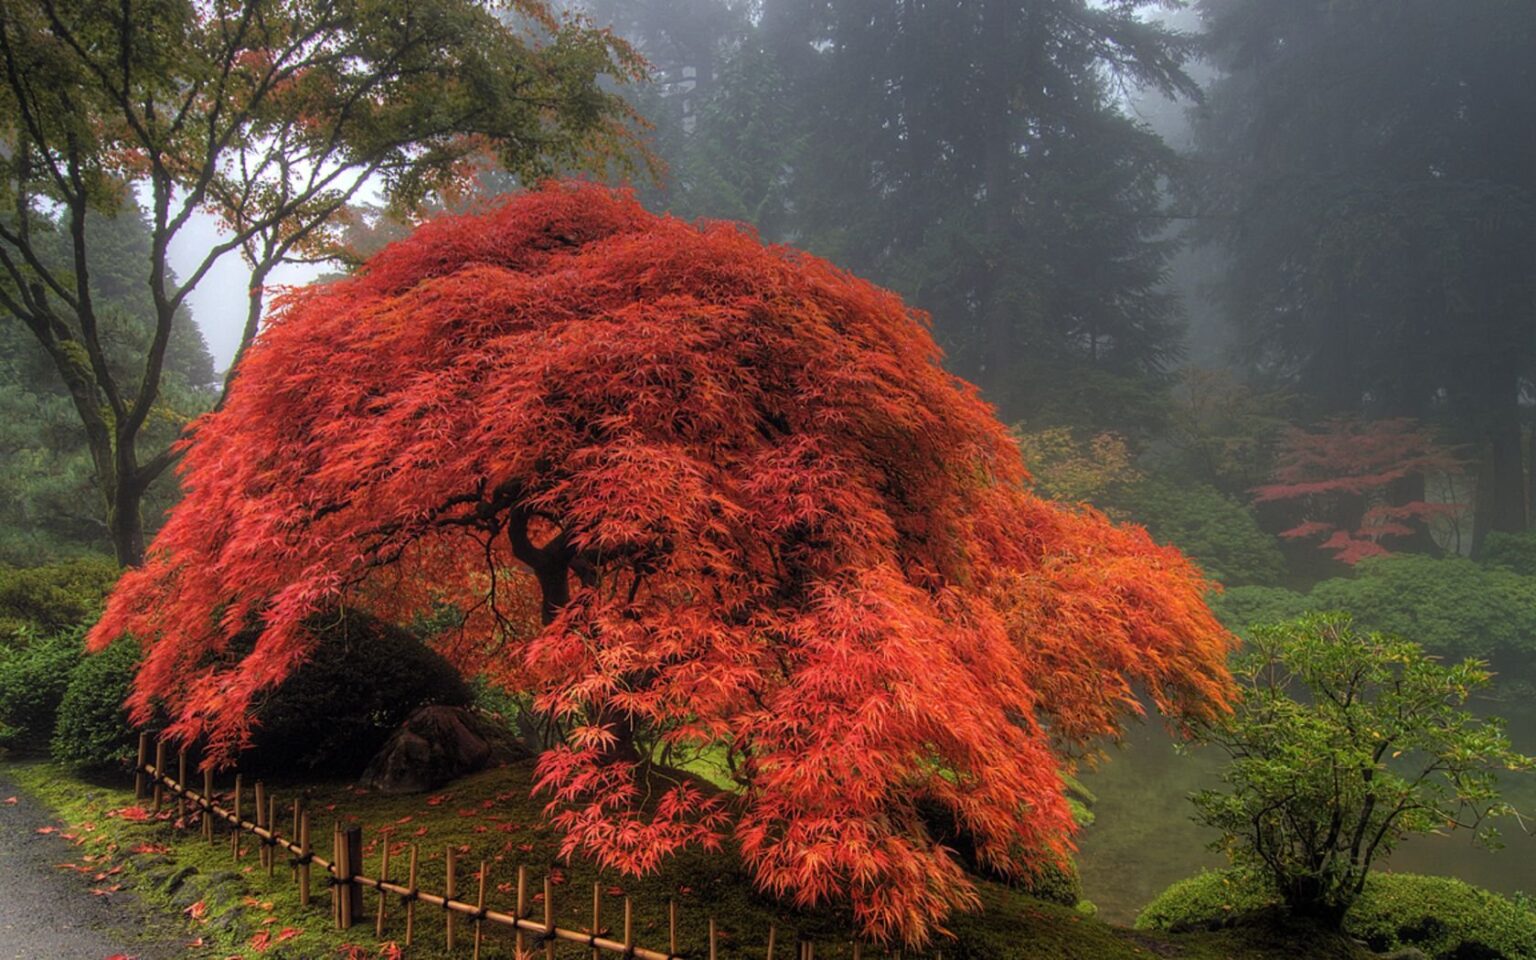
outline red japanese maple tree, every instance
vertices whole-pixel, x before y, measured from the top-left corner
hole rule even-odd
[[[1254,489],[1255,502],[1290,502],[1302,510],[1301,522],[1279,534],[1286,539],[1318,538],[1320,549],[1332,552],[1337,560],[1351,565],[1366,557],[1388,554],[1390,542],[1414,536],[1427,524],[1456,515],[1464,508],[1459,503],[1427,500],[1424,491],[1429,480],[1458,476],[1464,465],[1424,425],[1407,418],[1366,421],[1336,417],[1311,430],[1292,428],[1281,437],[1272,483]]]
[[[550,185],[483,215],[439,219],[379,253],[357,277],[291,293],[240,366],[226,407],[197,423],[181,472],[185,493],[140,569],[124,574],[91,643],[132,631],[147,651],[129,703],[140,720],[162,703],[179,738],[204,738],[221,758],[243,745],[252,698],[285,678],[312,649],[306,619],[341,603],[401,621],[453,603],[466,622],[436,642],[463,670],[528,693],[565,735],[538,763],[566,849],[628,871],[646,871],[681,846],[734,840],[760,886],[802,904],[848,902],[869,936],[923,942],[949,910],[977,902],[963,868],[929,833],[918,804],[943,808],[992,867],[1026,873],[1068,853],[1073,826],[1058,773],[1071,749],[1117,732],[1142,687],[1171,715],[1205,714],[1225,706],[1229,639],[1201,602],[1207,583],[1180,554],[1090,511],[1059,508],[1032,495],[1013,441],[972,388],[944,372],[924,320],[892,295],[818,260],[725,224],[695,225],[647,213],[627,194],[592,186]],[[639,781],[651,756],[683,744],[724,749],[741,785],[737,793],[710,794],[685,781],[647,799]]]

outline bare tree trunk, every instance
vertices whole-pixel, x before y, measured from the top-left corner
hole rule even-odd
[[[1489,532],[1521,533],[1527,528],[1525,469],[1522,432],[1519,421],[1519,379],[1512,365],[1503,365],[1501,369],[1488,371],[1486,400],[1483,415],[1487,418],[1478,473],[1472,545],[1472,556],[1480,555]]]

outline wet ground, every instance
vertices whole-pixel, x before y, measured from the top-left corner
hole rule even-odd
[[[148,914],[132,895],[124,891],[92,894],[90,880],[74,872],[60,869],[55,865],[78,859],[79,849],[56,833],[38,831],[58,827],[45,808],[19,789],[0,763],[0,960],[101,960],[115,955],[147,960],[186,956],[185,945],[176,938],[168,938],[154,916]]]

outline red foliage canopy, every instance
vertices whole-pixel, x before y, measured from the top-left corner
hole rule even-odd
[[[1428,480],[1461,475],[1464,465],[1436,440],[1431,431],[1408,417],[1371,421],[1337,417],[1324,422],[1314,431],[1292,428],[1283,435],[1277,454],[1272,483],[1255,489],[1255,502],[1292,502],[1302,507],[1302,521],[1279,535],[1289,539],[1321,538],[1320,549],[1331,551],[1338,560],[1351,565],[1367,557],[1390,553],[1384,541],[1414,536],[1423,524],[1459,513],[1463,507],[1453,502],[1433,502],[1423,498]],[[1417,495],[1401,495],[1406,488]]]
[[[450,602],[466,612],[466,625],[437,639],[461,668],[527,692],[567,733],[539,762],[567,848],[628,871],[645,871],[681,845],[734,839],[761,886],[804,904],[845,899],[870,935],[922,942],[948,910],[975,902],[969,881],[917,812],[920,798],[946,809],[991,865],[1024,872],[1068,851],[1072,824],[1058,775],[1067,749],[1116,732],[1142,684],[1164,711],[1209,712],[1225,704],[1229,639],[1201,602],[1207,583],[1181,555],[1094,513],[1069,511],[1030,495],[1014,443],[973,389],[945,373],[924,322],[892,295],[797,251],[769,247],[730,224],[696,225],[648,214],[625,193],[561,184],[522,196],[486,215],[440,219],[378,254],[356,278],[291,293],[242,364],[225,409],[198,422],[182,468],[185,493],[140,569],[125,574],[91,640],[97,647],[130,630],[147,652],[129,704],[141,718],[162,701],[180,737],[204,737],[224,756],[241,746],[252,696],[282,680],[310,651],[307,617],[341,603],[402,621]],[[724,747],[742,784],[739,794],[711,795],[685,783],[644,801],[637,768],[667,747]],[[261,630],[253,648],[230,641],[253,621]]]

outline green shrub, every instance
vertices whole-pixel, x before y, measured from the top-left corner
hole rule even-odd
[[[1275,905],[1280,898],[1260,873],[1241,868],[1223,870],[1208,870],[1174,883],[1152,900],[1138,915],[1134,923],[1135,929],[1177,932],[1200,929],[1214,929],[1224,926],[1237,917]]]
[[[46,635],[92,622],[99,616],[103,599],[118,575],[117,565],[108,558],[92,557],[64,561],[43,566],[24,568],[0,566],[0,645],[13,644],[28,635]]]
[[[357,775],[412,711],[425,704],[469,705],[474,694],[455,668],[412,633],[353,610],[311,622],[321,639],[311,657],[257,707],[252,749],[241,757],[241,768],[256,772],[324,771],[329,774]]]
[[[1527,577],[1536,577],[1536,529],[1520,534],[1490,532],[1485,540],[1481,562],[1488,567],[1501,569]]]
[[[1536,959],[1536,914],[1501,896],[1453,878],[1404,874],[1383,873],[1373,875],[1346,918],[1346,931],[1380,952],[1413,946],[1436,960],[1469,960],[1475,958]]]
[[[1308,595],[1277,587],[1255,586],[1235,586],[1208,597],[1209,606],[1223,625],[1237,634],[1246,636],[1252,627],[1288,621],[1314,609]]]
[[[1210,577],[1228,585],[1271,583],[1281,578],[1285,570],[1284,559],[1273,537],[1261,530],[1252,512],[1205,484],[1176,484],[1165,480],[1149,478],[1130,484],[1115,496],[1112,503],[1143,525],[1158,542],[1175,545],[1196,561]]]
[[[1354,577],[1327,580],[1314,587],[1307,601],[1314,610],[1340,610],[1352,613],[1358,626],[1412,639],[1438,654],[1456,657],[1470,656],[1487,659],[1525,659],[1536,650],[1536,578],[1481,565],[1460,557],[1438,558],[1410,555],[1368,558],[1357,565]]]
[[[57,721],[52,740],[52,756],[59,762],[95,769],[120,766],[136,758],[137,732],[130,726],[124,704],[140,658],[138,643],[131,638],[122,638],[99,653],[86,656],[75,665],[58,709]]]
[[[11,751],[24,754],[46,752],[72,671],[82,655],[81,631],[74,630],[31,641],[27,646],[17,649],[0,649],[0,745]]]
[[[1451,878],[1408,874],[1374,873],[1368,876],[1364,890],[1344,918],[1344,931],[1380,952],[1413,947],[1435,960],[1531,960],[1536,957],[1536,913],[1504,897]],[[1174,931],[1219,928],[1242,915],[1274,906],[1279,898],[1258,874],[1239,870],[1209,871],[1173,884],[1144,908],[1135,921],[1136,929]]]
[[[1369,558],[1359,563],[1351,576],[1322,581],[1306,595],[1275,587],[1237,586],[1211,598],[1211,608],[1228,628],[1244,635],[1254,625],[1279,623],[1309,612],[1330,610],[1350,613],[1360,628],[1409,637],[1440,656],[1490,659],[1504,665],[1529,663],[1536,650],[1536,577],[1505,568],[1476,563],[1461,557],[1436,558],[1407,554]]]

